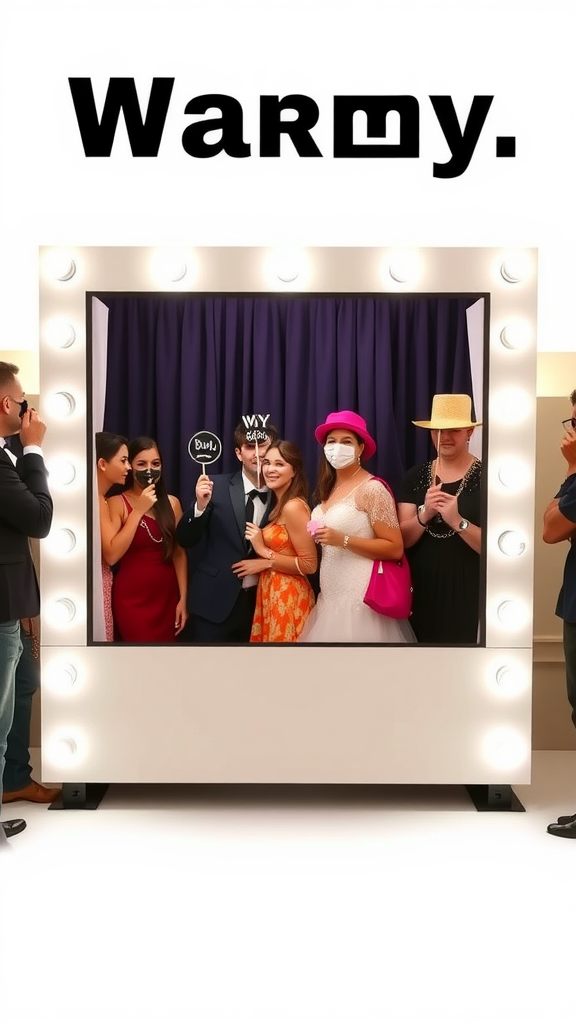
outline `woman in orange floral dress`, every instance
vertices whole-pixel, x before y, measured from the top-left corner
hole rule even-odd
[[[307,487],[301,454],[298,448],[289,441],[279,441],[269,448],[263,461],[264,480],[276,499],[267,523],[262,530],[252,523],[247,524],[246,535],[258,557],[244,560],[235,564],[232,569],[241,578],[246,574],[259,573],[255,612],[250,640],[255,643],[296,642],[314,603],[314,594],[307,575],[315,572],[317,565],[316,545],[307,528],[310,518],[310,509],[306,501]]]

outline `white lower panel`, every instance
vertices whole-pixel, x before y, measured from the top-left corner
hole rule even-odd
[[[42,651],[43,690],[42,719],[43,777],[73,782],[186,783],[529,783],[530,777],[531,687],[532,649],[435,649],[420,647],[192,647],[134,648],[110,645],[99,647],[48,647]],[[517,695],[503,693],[496,682],[496,669],[510,662],[519,667],[526,684]],[[77,679],[69,689],[59,689],[54,669],[68,662],[76,667]],[[501,746],[500,739],[512,739],[511,757]],[[73,739],[76,751],[70,752],[66,740]],[[492,763],[494,746],[500,763]]]

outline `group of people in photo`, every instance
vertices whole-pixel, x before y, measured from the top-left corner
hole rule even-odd
[[[350,410],[332,411],[314,432],[320,447],[317,481],[311,498],[300,449],[268,423],[257,435],[243,422],[236,427],[234,444],[239,467],[233,474],[199,474],[192,503],[184,513],[179,498],[167,493],[159,444],[145,435],[132,440],[104,431],[95,435],[102,556],[102,594],[107,641],[168,644],[176,640],[197,643],[384,643],[471,644],[478,643],[481,533],[481,461],[467,450],[475,427],[481,424],[472,418],[472,402],[468,395],[435,395],[429,421],[413,421],[417,427],[430,430],[436,458],[409,470],[396,495],[363,465],[374,455],[377,447],[361,414]],[[400,564],[405,555],[410,568],[412,612],[403,616],[378,612],[365,599],[376,565],[386,588],[389,568]]]
[[[238,471],[231,474],[199,474],[193,503],[184,513],[179,499],[166,491],[159,445],[144,435],[131,440],[104,431],[97,434],[96,445],[102,568],[102,600],[107,639],[135,643],[170,643],[180,638],[199,643],[475,643],[478,637],[481,534],[481,463],[468,449],[476,422],[468,395],[434,395],[430,420],[413,421],[418,428],[430,430],[435,457],[409,470],[394,499],[387,484],[364,467],[377,448],[364,419],[353,410],[332,411],[314,432],[321,449],[315,493],[309,502],[301,451],[270,426],[257,440],[240,424],[234,437]],[[42,447],[46,426],[27,402],[15,365],[0,361],[0,573],[0,802],[51,803],[59,794],[32,779],[28,751],[32,694],[37,684],[39,589],[29,541],[49,535],[53,511]],[[568,698],[576,721],[576,390],[572,392],[560,450],[566,463],[565,479],[544,513],[543,540],[549,544],[569,543],[556,613],[562,620]],[[401,566],[406,555],[411,567],[412,614],[382,613],[367,598],[375,567]],[[576,839],[576,815],[562,815],[548,826],[549,834]],[[23,817],[0,822],[0,847],[27,827]]]

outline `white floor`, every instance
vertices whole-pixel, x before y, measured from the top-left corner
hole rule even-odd
[[[0,1019],[3,1024],[290,1024],[543,1024],[559,1015],[572,1020],[576,907],[576,843],[547,836],[545,826],[559,814],[576,811],[576,752],[536,752],[532,786],[516,788],[528,813],[477,813],[463,789],[417,787],[269,799],[246,793],[241,797],[184,787],[111,787],[98,811],[49,812],[42,806],[15,804],[5,808],[4,817],[25,816],[29,825],[0,860]]]

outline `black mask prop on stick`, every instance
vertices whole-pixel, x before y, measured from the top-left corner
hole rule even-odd
[[[157,483],[161,476],[161,469],[147,469],[145,470],[136,470],[133,474],[136,481],[143,489],[153,484]]]

